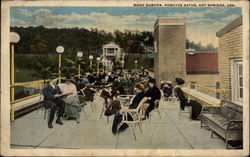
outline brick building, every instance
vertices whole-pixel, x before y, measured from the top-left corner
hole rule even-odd
[[[185,68],[186,67],[185,63],[186,57],[185,53],[186,33],[185,19],[183,18],[161,17],[159,17],[156,22],[154,26],[154,40],[155,38],[154,44],[155,48],[154,69],[154,75],[158,83],[162,80],[172,80],[172,82],[175,77],[180,77],[185,78],[186,73]]]
[[[233,102],[238,104],[242,104],[243,92],[243,63],[242,65],[243,57],[243,43],[242,20],[242,16],[241,16],[217,32],[216,35],[219,39],[219,62],[220,80],[220,84],[221,88],[223,88],[227,90],[226,94],[222,99]]]
[[[181,77],[187,81],[203,85],[208,87],[215,88],[219,86],[218,56],[218,52],[196,52],[192,55],[186,54],[186,27],[184,18],[179,18],[161,17],[157,19],[157,20],[154,26],[154,44],[155,48],[154,75],[158,83],[163,80],[168,80],[173,82],[175,77]],[[209,95],[216,96],[216,93],[208,90],[204,91],[204,89],[200,88],[199,91],[203,91]]]

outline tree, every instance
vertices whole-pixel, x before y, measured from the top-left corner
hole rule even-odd
[[[33,52],[37,53],[41,53],[48,52],[47,43],[47,41],[43,39],[40,35],[41,34],[37,34],[34,39],[31,45],[30,46],[30,50]]]
[[[39,62],[37,62],[34,66],[37,73],[35,74],[34,75],[34,76],[38,76],[42,78],[44,82],[44,86],[46,84],[46,80],[49,79],[50,76],[58,74],[54,71],[56,70],[56,65],[54,64],[50,66],[45,65]]]

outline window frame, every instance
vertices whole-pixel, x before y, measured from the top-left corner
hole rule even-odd
[[[240,95],[240,88],[242,88],[242,93],[243,91],[243,87],[244,86],[240,87],[239,79],[241,76],[243,81],[243,60],[241,59],[231,59],[231,70],[230,68],[231,76],[231,96],[232,102],[236,103],[237,104],[242,105],[243,103],[243,96],[241,99],[239,95]],[[240,77],[239,72],[239,67],[242,66],[242,74]],[[236,74],[238,75],[235,75]]]

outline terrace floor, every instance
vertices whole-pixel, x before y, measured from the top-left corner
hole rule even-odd
[[[148,120],[142,122],[142,134],[137,126],[135,132],[137,139],[135,142],[131,127],[118,135],[112,134],[111,129],[113,120],[113,116],[109,118],[109,122],[107,125],[107,120],[105,116],[100,117],[102,106],[100,101],[100,97],[96,96],[95,105],[96,103],[96,110],[92,110],[90,105],[85,106],[84,110],[87,114],[87,118],[82,112],[81,117],[80,124],[77,124],[75,120],[63,120],[64,125],[61,126],[53,123],[54,127],[53,129],[47,129],[47,121],[44,117],[44,112],[41,108],[38,112],[36,111],[32,112],[14,121],[11,125],[11,148],[28,148],[32,149],[47,148],[74,149],[225,149],[225,142],[219,137],[214,136],[211,140],[210,135],[210,131],[204,128],[200,129],[200,121],[194,121],[189,119],[189,113],[182,113],[179,118],[179,101],[171,101],[161,100],[160,105],[161,120],[157,112],[153,112],[151,122]]]

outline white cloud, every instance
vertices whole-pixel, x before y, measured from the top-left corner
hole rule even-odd
[[[18,19],[11,19],[11,21],[10,22],[14,24],[12,25],[19,26],[23,26],[27,23],[25,21]]]
[[[215,14],[216,15],[223,14],[230,10],[230,8],[226,8],[225,6],[225,8],[215,7],[213,8],[207,8],[205,12],[207,14]]]
[[[151,14],[129,15],[125,15],[117,16],[111,15],[105,12],[93,12],[89,14],[81,14],[74,12],[70,14],[63,14],[57,15],[53,14],[51,10],[47,9],[40,9],[32,12],[25,9],[17,9],[18,14],[23,16],[26,18],[20,19],[11,18],[11,26],[35,26],[42,25],[49,28],[54,27],[60,28],[67,27],[76,27],[89,29],[92,28],[98,28],[99,30],[103,30],[112,32],[117,29],[123,31],[127,29],[132,30],[142,30],[151,31],[153,30],[153,26],[157,18],[157,15]],[[217,38],[215,35],[216,31],[224,27],[227,22],[238,17],[239,16],[234,14],[220,20],[216,21],[213,19],[205,17],[208,14],[213,14],[215,15],[225,13],[229,9],[215,8],[208,8],[204,11],[191,11],[184,13],[177,12],[173,13],[167,14],[167,16],[181,16],[186,18],[187,26],[187,38],[197,43],[200,42],[205,45],[211,42],[217,47]]]
[[[43,16],[50,16],[52,14],[51,10],[47,9],[40,9],[38,10],[37,10],[33,13],[34,15]]]
[[[226,22],[235,20],[235,19],[239,17],[239,15],[235,14],[233,14],[229,16],[221,19],[221,20]]]
[[[26,9],[17,8],[19,9],[16,10],[17,14],[24,16],[32,16],[32,12],[30,12]]]
[[[218,38],[216,36],[216,31],[211,29],[204,29],[204,26],[194,26],[192,27],[187,27],[186,32],[187,38],[190,40],[195,42],[196,43],[202,42],[201,43],[202,45],[206,45],[210,43],[211,43],[215,46],[218,46]]]

